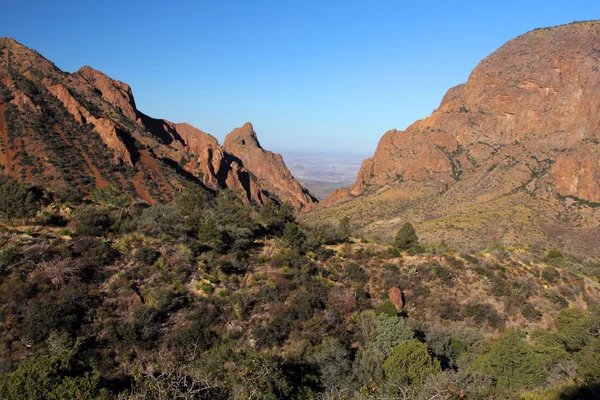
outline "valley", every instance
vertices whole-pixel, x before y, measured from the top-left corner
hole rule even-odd
[[[150,117],[139,110],[130,86],[86,65],[68,74],[37,52],[9,37],[0,40],[0,399],[97,399],[138,400],[161,399],[423,400],[444,399],[576,400],[600,398],[600,57],[600,21],[585,21],[530,31],[511,40],[481,60],[464,83],[449,89],[431,115],[401,130],[386,131],[372,156],[328,152],[270,151],[262,147],[252,122],[235,128],[221,141],[192,125]],[[230,70],[243,71],[255,61],[253,56]]]
[[[281,151],[282,154],[291,173],[312,193],[321,200],[326,199],[330,193],[337,189],[349,186],[353,184],[360,169],[360,165],[367,155],[351,154],[344,154],[311,152]]]

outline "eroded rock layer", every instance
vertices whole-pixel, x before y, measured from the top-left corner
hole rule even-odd
[[[216,189],[233,189],[241,192],[248,201],[261,204],[268,199],[288,201],[300,210],[317,201],[291,176],[280,156],[262,149],[257,141],[249,142],[238,155],[238,147],[232,146],[232,154],[223,148],[214,137],[186,123],[177,123],[149,117],[138,110],[130,86],[87,66],[72,74],[65,73],[37,53],[9,38],[2,38],[0,42],[0,126],[1,139],[0,172],[28,181],[53,185],[71,184],[88,193],[96,186],[103,186],[110,182],[118,182],[127,190],[148,203],[173,200],[179,188],[190,183],[200,184]]]

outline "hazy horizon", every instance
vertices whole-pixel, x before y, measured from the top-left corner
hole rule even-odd
[[[437,107],[448,88],[466,81],[471,70],[484,58],[510,39],[536,28],[564,24],[576,20],[600,18],[600,3],[587,1],[571,4],[543,1],[524,2],[508,1],[500,8],[492,4],[403,4],[396,2],[363,3],[355,1],[323,4],[315,2],[287,5],[276,2],[241,3],[235,2],[185,2],[172,6],[150,2],[54,3],[28,1],[5,4],[0,36],[9,36],[39,52],[63,70],[72,72],[86,64],[131,85],[138,108],[153,117],[189,123],[215,136],[221,143],[228,132],[250,120],[264,148],[372,154],[381,136],[389,129],[404,129],[414,121],[427,116]]]

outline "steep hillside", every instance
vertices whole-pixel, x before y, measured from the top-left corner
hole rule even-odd
[[[96,186],[104,187],[108,182],[118,182],[130,193],[150,204],[163,201],[171,201],[181,187],[190,182],[216,189],[231,189],[242,191],[249,201],[261,204],[268,198],[291,202],[298,210],[316,201],[291,175],[280,157],[264,150],[256,143],[256,149],[245,146],[251,151],[268,155],[261,158],[246,159],[223,149],[214,137],[185,123],[175,123],[150,117],[137,110],[131,87],[89,67],[84,67],[72,74],[65,73],[37,53],[9,38],[0,39],[0,126],[1,140],[0,167],[3,173],[28,182],[74,186],[87,194]],[[265,167],[269,174],[261,173]]]
[[[450,89],[431,116],[416,122],[403,131],[391,130],[383,136],[373,157],[364,161],[355,185],[330,195],[326,207],[308,218],[336,218],[347,213],[357,223],[376,234],[389,234],[407,219],[417,223],[425,238],[449,241],[457,245],[483,245],[495,240],[535,243],[557,246],[584,253],[598,251],[600,186],[600,22],[585,22],[532,31],[507,43],[485,59],[474,69],[466,83]]]

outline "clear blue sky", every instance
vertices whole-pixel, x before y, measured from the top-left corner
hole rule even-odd
[[[600,19],[600,1],[501,1],[422,2],[414,1],[199,1],[20,1],[4,1],[0,26],[0,36],[9,36],[38,51],[62,69],[71,72],[84,65],[89,65],[131,85],[140,110],[152,116],[190,123],[222,140],[226,133],[247,121],[252,121],[264,147],[273,149],[332,150],[372,153],[381,135],[390,128],[403,129],[436,108],[447,89],[464,81],[480,60],[510,39],[535,28],[567,23],[576,20]]]

